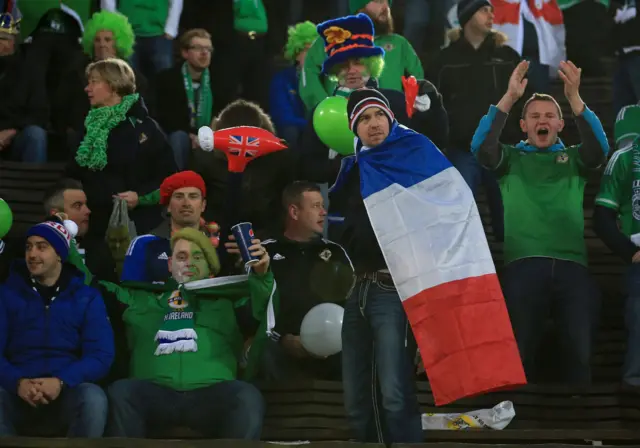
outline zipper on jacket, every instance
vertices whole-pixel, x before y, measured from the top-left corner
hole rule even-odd
[[[49,339],[50,325],[50,307],[53,302],[53,299],[49,305],[45,305],[45,341],[44,345],[46,349],[45,352],[45,373],[51,374],[49,367],[49,353],[48,346],[50,338]]]

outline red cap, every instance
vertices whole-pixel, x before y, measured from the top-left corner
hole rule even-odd
[[[182,171],[165,178],[160,187],[160,204],[164,205],[168,205],[174,191],[186,187],[193,187],[198,189],[201,191],[203,198],[206,197],[206,189],[204,181],[200,175],[193,171]]]

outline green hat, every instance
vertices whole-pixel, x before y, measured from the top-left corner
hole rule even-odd
[[[366,6],[371,0],[349,0],[349,4],[350,14],[355,14]],[[388,0],[388,3],[391,8],[392,5],[392,0]]]
[[[171,248],[173,249],[177,241],[183,239],[196,244],[204,253],[204,255],[212,272],[216,275],[220,270],[220,264],[216,249],[214,247],[211,241],[205,234],[198,230],[191,228],[184,228],[172,234],[171,239]]]
[[[298,54],[306,49],[307,46],[312,44],[318,37],[315,24],[309,21],[305,21],[288,28],[288,39],[285,48],[285,58],[289,60],[294,61]]]

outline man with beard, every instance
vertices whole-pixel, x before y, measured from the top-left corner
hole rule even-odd
[[[198,148],[197,132],[200,127],[212,125],[213,109],[212,78],[209,71],[213,49],[210,34],[203,29],[193,29],[186,32],[180,39],[181,54],[185,62],[157,75],[156,83],[157,112],[156,117],[163,130],[168,134],[169,141],[172,147],[178,169],[182,170],[186,169],[192,150]]]
[[[163,181],[160,188],[160,203],[167,207],[170,218],[149,234],[140,236],[132,241],[126,255],[121,277],[121,281],[137,281],[159,283],[164,283],[170,274],[167,270],[167,262],[171,256],[170,238],[173,233],[185,228],[199,229],[201,222],[201,216],[206,206],[206,189],[204,181],[201,176],[192,171],[183,171],[170,176]],[[120,197],[131,203],[138,204],[138,197],[132,198],[133,192],[120,193]]]
[[[46,162],[47,156],[47,134],[45,129],[46,117],[45,93],[38,74],[33,72],[26,64],[22,53],[15,42],[19,34],[18,24],[9,13],[0,15],[0,96],[2,100],[0,107],[0,153],[10,153],[10,158],[24,162],[41,163]]]
[[[403,37],[394,33],[393,20],[390,7],[393,0],[349,0],[350,14],[363,13],[370,17],[374,24],[375,30],[375,45],[384,48],[384,56],[385,68],[378,80],[379,88],[402,91],[402,76],[414,75],[418,80],[424,78],[424,72],[420,60],[409,42]],[[313,110],[320,102],[333,93],[337,86],[336,82],[332,80],[322,72],[323,63],[327,57],[325,50],[324,39],[318,38],[310,48],[306,57],[300,81],[299,92],[308,112]]]

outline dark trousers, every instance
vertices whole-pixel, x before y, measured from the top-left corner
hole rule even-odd
[[[143,438],[147,437],[149,428],[185,426],[200,432],[207,438],[260,440],[265,409],[264,398],[255,386],[241,381],[225,381],[201,388],[188,391],[178,391],[144,380],[124,379],[115,382],[108,389],[110,411],[106,434],[111,437]]]
[[[219,56],[221,69],[213,75],[218,77],[220,84],[220,108],[239,98],[256,103],[267,111],[268,103],[268,83],[271,75],[265,36],[257,36],[252,40],[247,33],[235,32],[229,45],[220,51],[225,52]]]
[[[30,429],[42,422],[48,428],[60,429],[69,438],[98,438],[102,437],[107,419],[108,402],[104,392],[97,384],[83,383],[76,387],[63,390],[57,399],[47,405],[41,405],[36,408],[32,407],[18,396],[14,390],[10,392],[0,388],[0,437],[13,436],[23,431],[17,431],[16,428]]]
[[[591,380],[591,371],[590,367],[592,340],[599,310],[600,296],[597,288],[590,277],[586,267],[574,262],[549,258],[533,257],[514,261],[505,266],[503,278],[503,290],[511,321],[527,377],[530,382],[535,381],[536,359],[544,334],[547,319],[551,316],[556,324],[558,335],[558,347],[561,351],[565,367],[556,377],[559,381],[588,384]]]
[[[640,264],[634,263],[629,267],[626,279],[626,290],[627,296],[624,315],[627,331],[627,348],[623,372],[623,381],[634,386],[640,386],[640,286]]]
[[[423,443],[423,437],[419,407],[415,387],[414,365],[415,343],[401,301],[393,284],[369,279],[358,281],[345,306],[342,333],[343,349],[342,353],[344,398],[347,417],[351,429],[357,441],[375,443]]]

